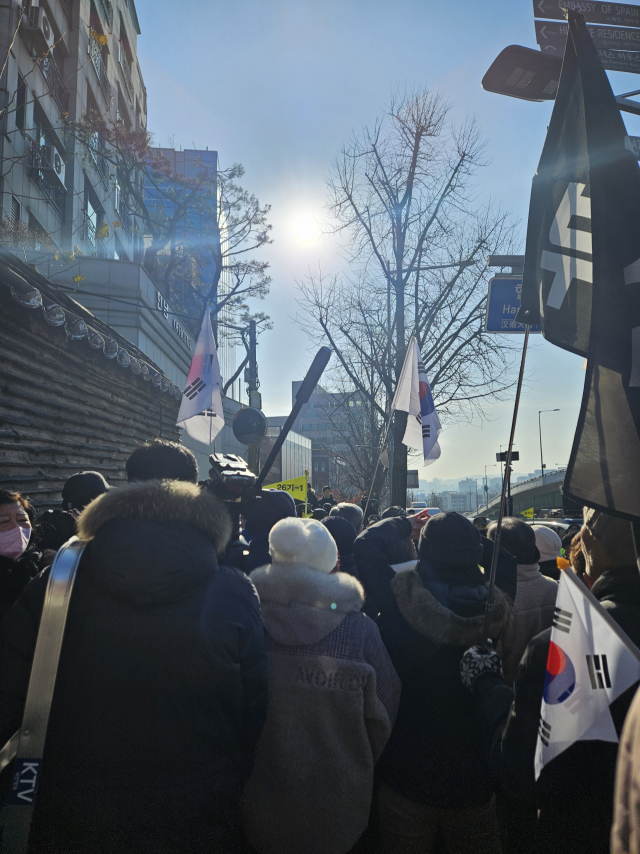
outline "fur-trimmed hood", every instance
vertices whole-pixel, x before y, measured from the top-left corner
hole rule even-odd
[[[149,608],[178,601],[209,581],[218,566],[216,552],[224,550],[231,533],[231,520],[222,503],[193,484],[175,481],[149,481],[132,484],[104,494],[90,503],[78,519],[79,538],[90,542],[83,563],[83,571],[98,589],[109,596],[142,608]]]
[[[191,483],[173,480],[137,482],[112,490],[94,499],[81,514],[77,523],[78,537],[83,540],[91,541],[101,527],[109,522],[126,519],[158,523],[164,527],[188,525],[200,531],[215,547],[218,554],[223,553],[231,537],[231,519],[222,502],[206,491]]]
[[[398,573],[392,581],[392,588],[402,615],[411,627],[437,644],[453,646],[468,647],[480,642],[484,623],[484,614],[471,617],[463,617],[450,610],[440,603],[424,585],[417,570]],[[513,618],[513,609],[506,595],[496,588],[490,631],[490,636],[495,639],[499,638],[510,625]]]
[[[360,611],[364,603],[364,591],[359,581],[349,574],[340,572],[325,574],[303,564],[275,562],[269,565],[258,568],[250,576],[259,594],[263,618],[268,633],[276,642],[285,645],[311,644],[316,643],[336,628],[348,613]]]

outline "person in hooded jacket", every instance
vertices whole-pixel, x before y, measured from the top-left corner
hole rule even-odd
[[[291,518],[276,523],[269,536],[272,564],[253,571],[251,578],[259,593],[267,637],[269,665],[269,703],[267,720],[259,741],[254,771],[246,786],[244,802],[245,832],[251,847],[260,854],[347,854],[368,827],[375,763],[389,737],[396,713],[401,686],[374,622],[361,613],[364,591],[355,577],[335,570],[338,558],[336,544],[325,526],[315,521]]]
[[[10,492],[2,490],[0,494],[0,618],[1,620],[14,604],[29,581],[37,575],[41,568],[43,556],[33,535],[33,526],[35,515],[34,509],[28,500],[18,492]]]
[[[71,598],[56,683],[31,834],[31,850],[40,854],[112,854],[152,852],[156,854],[227,854],[240,850],[239,800],[266,714],[266,658],[263,627],[255,588],[244,574],[217,563],[231,534],[231,521],[223,504],[191,482],[149,480],[130,484],[96,498],[78,518],[78,536],[86,543]],[[20,725],[49,571],[32,580],[5,619],[0,638],[0,738],[3,744]]]
[[[391,590],[391,584],[398,571],[415,568],[417,555],[414,544],[418,541],[421,531],[427,522],[425,518],[397,516],[374,522],[358,536],[354,544],[354,555],[359,578],[364,586],[366,595],[364,611],[374,619],[394,600]],[[499,551],[496,575],[496,585],[510,597],[511,601],[515,600],[517,585],[517,560],[502,546]],[[479,562],[486,572],[490,569],[493,552],[493,541],[482,536],[482,556]]]
[[[487,580],[478,564],[484,555],[481,535],[469,520],[455,512],[436,515],[422,529],[418,547],[419,559],[415,569],[397,573],[390,584],[394,600],[387,602],[377,619],[381,635],[403,685],[397,723],[378,765],[381,848],[386,854],[429,854],[436,851],[438,837],[442,837],[448,851],[464,854],[500,854],[500,845],[489,765],[480,729],[476,722],[474,701],[460,681],[460,661],[470,639],[478,642],[482,635],[488,592]],[[496,642],[508,628],[513,609],[506,594],[496,589],[489,636]]]
[[[532,639],[521,661],[513,693],[496,678],[478,680],[479,704],[478,711],[491,743],[494,769],[501,791],[515,801],[532,800],[532,820],[509,828],[508,852],[543,854],[608,854],[613,816],[614,777],[618,743],[593,740],[577,741],[544,766],[537,782],[534,776],[534,761],[551,635],[551,628]],[[629,522],[586,507],[579,539],[585,564],[584,581],[598,601],[636,645],[640,645],[640,578],[635,559],[635,551]],[[619,737],[637,687],[637,682],[609,706],[614,725]],[[623,810],[615,827],[612,852],[623,851],[629,828]]]
[[[536,536],[533,528],[523,521],[514,517],[505,517],[502,522],[501,545],[517,559],[517,590],[514,604],[515,608],[515,618],[502,640],[501,648],[506,685],[512,686],[516,676],[517,669],[523,654],[532,638],[551,625],[557,596],[557,582],[540,574],[539,565],[540,553],[536,544]],[[487,533],[490,539],[495,540],[498,523],[494,522],[489,525]]]

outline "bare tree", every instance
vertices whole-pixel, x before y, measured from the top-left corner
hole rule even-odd
[[[311,274],[300,286],[301,323],[314,341],[328,342],[337,354],[341,372],[367,401],[381,428],[387,418],[411,333],[417,337],[439,411],[451,418],[468,418],[483,411],[484,405],[511,385],[504,372],[510,362],[511,346],[504,338],[484,334],[483,325],[487,294],[486,254],[510,250],[514,230],[508,216],[491,204],[479,204],[473,185],[474,174],[484,165],[483,142],[473,118],[456,127],[450,120],[450,106],[436,93],[426,90],[393,98],[383,117],[344,146],[335,160],[328,180],[329,210],[333,219],[332,232],[342,236],[350,273],[327,280],[320,274]],[[392,430],[393,468],[392,503],[402,503],[406,496],[407,449],[402,444],[407,415],[396,413]]]

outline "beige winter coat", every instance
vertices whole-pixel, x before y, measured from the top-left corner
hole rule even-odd
[[[638,691],[628,712],[620,740],[618,755],[614,799],[614,817],[611,835],[611,854],[640,854],[640,691]]]
[[[517,565],[517,588],[513,620],[502,641],[502,652],[505,682],[512,688],[520,661],[530,641],[538,634],[551,626],[556,601],[558,586],[557,582],[542,575],[537,564]]]
[[[374,622],[360,611],[364,593],[359,581],[346,573],[325,574],[300,564],[272,564],[250,574],[260,596],[268,647],[268,716],[259,741],[254,771],[245,789],[245,832],[250,845],[262,854],[346,854],[355,844],[368,824],[372,793],[374,765],[389,738],[399,702],[400,684]]]

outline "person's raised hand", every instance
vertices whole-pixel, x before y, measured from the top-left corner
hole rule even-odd
[[[417,515],[405,518],[410,522],[411,528],[411,538],[416,541],[419,539],[420,533],[422,529],[428,521],[428,517],[421,518]]]

